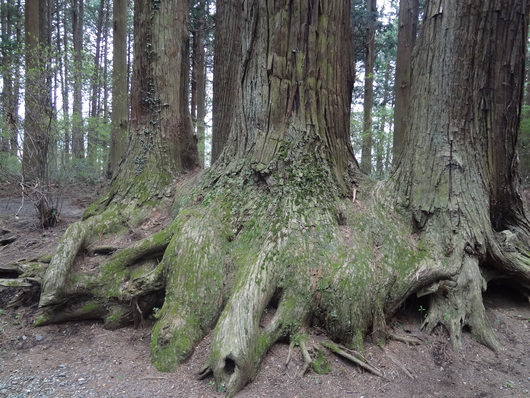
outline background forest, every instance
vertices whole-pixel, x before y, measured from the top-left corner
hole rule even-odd
[[[17,184],[23,181],[22,175],[24,154],[45,167],[41,172],[45,181],[64,184],[76,181],[91,183],[101,182],[112,176],[109,152],[118,143],[117,153],[123,152],[130,107],[129,91],[132,69],[132,44],[134,40],[132,21],[133,5],[131,1],[89,0],[49,0],[36,15],[36,21],[25,24],[25,14],[38,5],[20,0],[3,0],[1,6],[1,95],[0,174],[3,181]],[[351,139],[358,161],[362,157],[365,171],[377,178],[387,177],[392,168],[396,69],[398,41],[398,1],[355,0],[352,5],[353,51],[356,78],[352,100]],[[211,146],[211,115],[213,60],[213,42],[215,38],[215,3],[210,0],[191,1],[189,20],[190,111],[203,167],[209,165]],[[519,145],[523,182],[527,179],[530,126],[530,89],[527,90]],[[29,141],[42,140],[45,148],[34,153]],[[38,130],[42,137],[33,138],[23,132]],[[418,12],[421,19],[422,2],[415,1]],[[113,144],[112,133],[117,137]]]
[[[46,167],[42,171],[45,181],[64,184],[76,181],[90,183],[100,182],[112,177],[109,150],[120,140],[118,152],[123,152],[127,119],[130,113],[129,91],[132,69],[132,44],[134,40],[132,21],[133,5],[132,1],[88,0],[49,0],[36,15],[38,19],[28,28],[25,23],[25,3],[21,0],[3,0],[1,6],[1,66],[0,175],[3,181],[16,184],[22,182],[22,162],[25,147],[27,156]],[[395,95],[396,91],[395,77],[398,51],[398,1],[355,0],[352,5],[353,53],[356,77],[352,102],[351,127],[351,141],[358,159],[363,155],[364,170],[376,178],[386,177],[392,169]],[[191,1],[189,20],[190,111],[203,167],[209,165],[211,146],[211,115],[213,60],[213,42],[215,38],[215,3],[211,0]],[[527,186],[530,167],[530,87],[527,77],[525,100],[519,143],[522,183]],[[35,122],[46,145],[44,150],[33,153],[28,141],[34,140],[23,132],[28,128],[34,128]],[[421,19],[422,1],[412,1],[418,9],[417,22]],[[39,39],[29,30],[38,28]],[[116,139],[112,145],[111,133],[114,129]]]

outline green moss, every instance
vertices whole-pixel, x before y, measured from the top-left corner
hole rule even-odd
[[[129,307],[127,306],[113,305],[112,309],[108,315],[104,318],[105,327],[109,329],[114,329],[123,326],[132,321],[131,311]]]
[[[195,316],[187,317],[185,321],[176,314],[172,308],[161,308],[162,318],[155,325],[153,329],[151,344],[151,359],[154,366],[160,371],[170,372],[175,370],[183,361],[187,359],[202,336],[204,332],[200,327],[200,319]],[[172,319],[167,323],[168,317]]]
[[[46,254],[48,255],[44,255],[39,258],[39,262],[48,264],[50,263],[52,258],[52,254]]]
[[[91,217],[101,213],[105,210],[107,204],[109,199],[106,195],[100,198],[88,206],[85,211],[82,219],[85,220]]]
[[[317,349],[315,355],[314,359],[312,363],[312,368],[315,373],[320,374],[327,374],[331,372],[332,370],[331,365],[326,357],[321,350]]]
[[[93,311],[97,310],[101,307],[100,306],[99,302],[95,301],[93,301],[84,305],[81,309],[82,312],[85,313],[89,313]]]
[[[33,325],[34,326],[36,327],[46,325],[53,321],[53,318],[46,314],[44,314],[39,316],[34,320]]]
[[[19,278],[32,277],[39,277],[43,275],[47,267],[48,266],[45,266],[41,263],[37,263],[31,262],[33,263],[26,264],[24,267],[24,271],[19,277]]]

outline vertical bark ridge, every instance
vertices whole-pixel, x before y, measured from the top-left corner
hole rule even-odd
[[[460,346],[460,329],[467,324],[483,343],[493,348],[497,348],[497,342],[485,317],[481,297],[487,283],[478,270],[487,262],[497,268],[506,268],[506,256],[499,255],[496,231],[515,228],[528,238],[528,224],[518,192],[518,184],[513,178],[516,163],[515,142],[520,110],[518,106],[522,93],[522,71],[526,38],[526,2],[518,0],[505,0],[499,10],[496,2],[442,0],[428,4],[423,30],[414,53],[412,82],[410,132],[405,158],[396,173],[402,200],[412,212],[417,229],[446,253],[449,267],[454,267],[455,276],[449,278],[448,286],[438,286],[438,291],[431,292],[431,312],[428,319],[431,329],[439,322],[447,326],[456,347]],[[529,277],[525,259],[516,266],[520,276]],[[450,311],[455,308],[457,321],[444,319],[444,311]]]

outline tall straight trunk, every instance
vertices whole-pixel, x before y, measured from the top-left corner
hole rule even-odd
[[[19,127],[20,124],[18,115],[19,111],[22,81],[20,73],[17,73],[13,76],[14,80],[13,83],[12,108],[10,121],[11,125],[11,154],[14,156],[19,156],[19,151],[20,147],[18,135]],[[17,43],[22,43],[23,40],[22,35],[22,27],[23,21],[21,0],[18,0],[16,7],[16,31],[15,36]],[[19,47],[17,50],[15,59],[18,66],[22,63],[22,52]],[[16,66],[16,70],[20,72],[20,67]]]
[[[188,0],[167,0],[159,3],[148,0],[136,0],[134,7],[135,17],[134,66],[132,79],[131,102],[130,140],[123,163],[113,186],[113,194],[121,195],[121,190],[139,190],[141,199],[145,200],[154,192],[159,193],[174,176],[183,171],[193,169],[198,166],[198,154],[188,107],[189,77]],[[157,176],[156,181],[152,181],[153,176]],[[130,188],[131,181],[135,188]]]
[[[236,106],[237,91],[237,86],[234,79],[237,79],[237,73],[233,65],[238,65],[242,57],[241,52],[241,39],[239,31],[227,33],[233,26],[237,26],[237,21],[241,15],[240,7],[233,2],[225,1],[222,7],[216,8],[216,36],[214,46],[213,102],[212,119],[212,142],[211,163],[213,164],[219,157],[222,152],[227,141],[231,125],[235,121],[225,115],[232,115]]]
[[[374,88],[373,84],[375,57],[375,35],[377,16],[377,4],[376,0],[366,0],[366,8],[368,16],[368,22],[366,30],[366,45],[364,98],[363,109],[363,121],[362,142],[361,161],[360,165],[362,173],[370,174],[372,170],[372,147],[373,143],[372,120],[372,110],[374,102]]]
[[[99,105],[102,92],[100,75],[101,73],[101,47],[103,23],[104,19],[105,0],[100,0],[98,11],[98,15],[96,29],[95,51],[93,68],[90,93],[91,93],[90,102],[90,107],[89,116],[90,120],[87,139],[87,155],[89,164],[93,167],[95,166],[96,158],[96,152],[99,140],[98,137],[98,126],[101,120],[98,120],[99,113],[98,106]]]
[[[42,42],[44,42],[46,50],[44,56],[45,73],[46,83],[46,117],[49,121],[48,130],[49,142],[47,158],[48,166],[48,175],[56,174],[58,169],[57,154],[57,146],[58,138],[56,133],[57,129],[57,116],[55,111],[55,90],[56,70],[51,66],[55,63],[54,55],[54,49],[52,49],[52,42],[53,16],[54,7],[52,6],[53,0],[47,0],[42,6],[41,11],[45,16],[41,22],[43,24],[42,31]]]
[[[108,54],[110,30],[111,12],[108,6],[105,15],[104,29],[103,54],[103,77],[102,75],[103,83],[103,101],[102,99],[103,117],[106,124],[109,120],[109,63]],[[108,147],[108,142],[106,144]]]
[[[10,148],[10,140],[9,138],[12,134],[11,129],[12,127],[10,111],[10,105],[12,101],[13,87],[13,64],[11,58],[11,50],[9,52],[7,42],[2,46],[1,53],[2,87],[1,103],[2,111],[2,124],[9,133],[0,137],[0,152],[5,153],[11,153]],[[9,5],[6,0],[2,0],[0,3],[0,14],[1,34],[3,39],[9,42],[12,40],[11,33],[11,22],[8,22]]]
[[[406,140],[407,124],[406,124],[409,114],[411,67],[411,57],[416,39],[419,14],[419,0],[401,0],[399,5],[398,24],[398,37],[395,82],[395,92],[396,98],[395,102],[394,117],[393,156],[393,164],[397,166],[397,161]]]
[[[390,77],[391,79],[392,65],[389,60],[385,60],[386,66],[384,75],[383,90],[383,98],[380,107],[382,111],[380,116],[376,149],[376,174],[378,178],[382,178],[387,173],[385,159],[388,155],[386,151],[387,149],[386,143],[388,140],[386,128],[387,124],[387,107],[392,94],[388,91],[391,86]]]
[[[7,134],[2,139],[2,150],[14,156],[18,155],[18,134],[19,122],[18,111],[20,100],[20,82],[21,32],[22,16],[20,10],[20,0],[16,3],[12,0],[6,0],[1,2],[1,15],[2,31],[3,37],[7,39],[7,43],[2,48],[2,77],[3,81],[2,102],[3,117]]]
[[[127,48],[127,12],[128,14],[127,0],[115,0],[113,3],[113,38],[112,99],[112,110],[111,131],[107,177],[111,178],[115,176],[118,170],[119,163],[122,158],[125,151],[128,122],[128,111]]]
[[[42,31],[45,27],[47,1],[42,0],[25,3],[25,38],[26,50],[25,54],[26,68],[25,115],[23,153],[23,175],[26,182],[44,181],[46,177],[46,171],[49,140],[49,112],[50,90],[48,86],[49,82],[45,72],[45,65],[46,53],[50,51],[45,40],[47,33]]]
[[[207,10],[205,0],[199,0],[197,4],[198,17],[196,24],[192,32],[192,71],[191,94],[191,107],[192,119],[194,123],[198,146],[200,162],[204,168],[205,134],[206,98],[206,74],[205,51],[206,16]]]
[[[82,52],[83,54],[83,23],[84,5],[83,0],[72,0],[72,19],[73,41],[74,54],[73,71],[74,80],[73,87],[72,127],[72,152],[75,159],[83,159],[85,155],[84,150],[84,139],[82,105],[83,71]]]
[[[70,68],[69,67],[69,43],[67,31],[67,18],[66,1],[61,2],[63,6],[62,17],[62,23],[61,25],[60,14],[57,14],[57,20],[56,24],[57,28],[57,48],[60,49],[61,43],[61,39],[63,44],[63,51],[59,51],[59,68],[61,76],[62,111],[64,123],[63,166],[68,162],[71,149],[71,125],[69,99],[69,81],[68,77]],[[57,9],[61,8],[59,2],[62,0],[57,0]],[[64,27],[61,32],[60,26]]]

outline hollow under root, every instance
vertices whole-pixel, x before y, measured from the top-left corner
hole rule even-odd
[[[486,283],[480,272],[478,261],[475,257],[464,254],[461,271],[454,278],[440,283],[437,290],[430,295],[430,302],[429,311],[423,325],[430,334],[438,324],[443,324],[448,331],[454,349],[462,349],[462,331],[465,326],[469,327],[473,336],[481,343],[493,350],[499,349],[499,343],[487,318],[481,295],[486,289]]]
[[[50,263],[52,268],[47,274],[47,294],[40,304],[40,314],[35,322],[36,326],[72,320],[93,319],[102,319],[108,328],[115,328],[134,322],[135,326],[142,324],[145,317],[152,313],[152,309],[162,305],[163,293],[165,285],[164,271],[159,262],[173,234],[173,228],[170,226],[113,254],[109,257],[99,256],[101,263],[93,270],[74,269],[69,261],[60,261]],[[75,225],[74,232],[66,236],[56,255],[75,242],[75,238],[79,239],[76,245],[78,252],[91,237],[90,227],[94,226],[91,220],[99,218],[96,216],[88,220]],[[52,278],[57,272],[60,276],[57,281]]]

